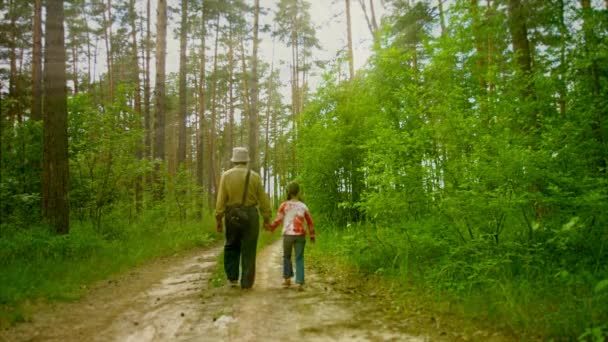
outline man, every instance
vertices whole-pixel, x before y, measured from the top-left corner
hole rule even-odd
[[[216,229],[220,234],[222,230],[222,220],[231,209],[241,205],[245,191],[245,185],[248,181],[246,196],[244,203],[244,211],[247,215],[246,219],[241,223],[226,219],[226,226],[224,253],[224,268],[227,277],[233,287],[237,287],[239,276],[239,263],[241,268],[240,286],[244,289],[252,288],[255,277],[255,265],[257,242],[259,230],[259,224],[258,205],[265,224],[270,223],[271,211],[268,197],[264,191],[260,175],[248,168],[249,153],[246,147],[235,147],[230,161],[235,165],[230,169],[224,172],[221,176],[216,206]],[[250,170],[249,178],[247,181],[247,174]]]

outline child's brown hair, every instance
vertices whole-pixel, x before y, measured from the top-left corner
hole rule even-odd
[[[287,199],[290,200],[295,197],[299,194],[299,184],[296,182],[292,182],[287,185]]]

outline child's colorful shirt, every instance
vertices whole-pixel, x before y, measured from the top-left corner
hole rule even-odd
[[[310,237],[315,237],[315,232],[312,218],[306,205],[299,201],[290,201],[292,200],[283,202],[279,208],[277,217],[271,224],[271,230],[274,231],[282,222],[283,226],[282,235],[306,235],[306,231],[304,228],[304,221],[306,220]]]

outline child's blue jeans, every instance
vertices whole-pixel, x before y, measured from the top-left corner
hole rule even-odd
[[[306,237],[303,235],[283,235],[283,274],[284,278],[290,278],[294,275],[291,257],[292,253],[292,250],[295,250],[295,263],[296,267],[295,274],[295,282],[298,284],[304,284],[304,250],[306,242]]]

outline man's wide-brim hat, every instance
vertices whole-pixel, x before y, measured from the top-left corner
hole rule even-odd
[[[231,157],[231,162],[236,163],[241,163],[245,162],[245,163],[250,161],[248,149],[244,147],[235,147],[233,150],[232,159]]]

